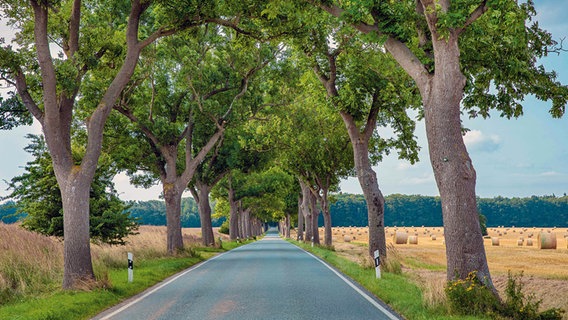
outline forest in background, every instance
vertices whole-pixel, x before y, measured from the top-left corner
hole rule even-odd
[[[503,197],[487,198],[478,198],[478,211],[487,218],[487,227],[500,226],[549,227],[568,227],[568,196],[535,196],[523,198],[507,198]],[[385,197],[385,225],[390,226],[442,226],[442,219],[440,198],[431,196],[394,194]],[[367,226],[367,210],[364,195],[356,194],[338,194],[333,196],[334,200],[331,206],[332,221],[334,226]],[[148,201],[135,201],[127,202],[131,215],[136,218],[141,225],[165,225],[165,203],[159,199]],[[182,202],[182,227],[200,227],[200,222],[196,204],[193,198],[184,198]],[[0,221],[7,223],[13,223],[25,215],[15,215],[17,209],[12,201],[0,205]],[[213,227],[219,227],[225,218],[217,219],[213,218]],[[323,225],[323,220],[320,216],[320,225]]]

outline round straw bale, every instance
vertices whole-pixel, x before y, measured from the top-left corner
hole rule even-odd
[[[345,237],[344,235],[344,242],[351,242],[351,237],[346,235]]]
[[[526,242],[526,246],[533,246],[533,240],[531,239],[527,239]]]
[[[538,236],[538,243],[539,249],[556,249],[557,247],[557,243],[556,234],[554,233],[550,233],[540,232]]]
[[[436,235],[434,234],[431,235],[431,240],[435,241],[436,239]]]
[[[491,239],[492,243],[492,246],[499,246],[499,238],[497,237],[492,237]]]
[[[408,234],[404,232],[399,232],[397,231],[393,237],[393,242],[396,244],[407,244]]]
[[[520,238],[517,242],[518,246],[522,246],[524,241],[521,239]]]
[[[409,236],[408,239],[408,243],[411,244],[417,245],[418,243],[418,236]]]

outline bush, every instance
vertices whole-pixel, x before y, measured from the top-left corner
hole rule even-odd
[[[490,316],[492,318],[508,319],[539,320],[561,320],[564,310],[555,308],[540,312],[538,311],[542,300],[535,300],[535,296],[531,294],[527,296],[523,293],[522,274],[514,276],[509,272],[507,285],[505,292],[505,299],[502,303],[497,296],[478,278],[476,272],[471,272],[465,280],[460,279],[449,282],[445,289],[451,312],[462,315]]]
[[[563,310],[555,308],[540,312],[538,311],[542,300],[535,300],[534,294],[530,294],[527,296],[523,293],[522,272],[517,276],[513,276],[509,271],[507,284],[505,292],[506,297],[502,312],[504,316],[514,319],[539,320],[558,320],[562,319]]]
[[[500,302],[498,298],[478,277],[476,271],[469,273],[467,279],[460,279],[449,281],[445,290],[448,300],[449,307],[451,312],[460,315],[475,315],[479,316],[484,315],[493,315],[500,307]]]
[[[219,233],[226,234],[228,235],[230,233],[229,228],[229,220],[225,220],[221,225],[219,229]]]

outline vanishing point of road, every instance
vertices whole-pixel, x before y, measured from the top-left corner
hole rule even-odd
[[[139,295],[99,315],[93,319],[132,320],[219,319],[268,319],[289,320],[308,319],[312,320],[353,319],[402,319],[375,297],[317,258],[280,238],[275,230],[270,230],[262,240],[229,251],[188,269]]]

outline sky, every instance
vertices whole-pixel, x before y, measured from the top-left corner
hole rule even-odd
[[[524,115],[517,119],[500,118],[498,113],[493,113],[489,119],[475,119],[463,118],[464,126],[471,130],[463,137],[477,173],[476,193],[481,197],[525,197],[535,195],[562,195],[568,191],[568,115],[560,119],[553,119],[548,112],[552,104],[527,97],[523,103]],[[384,195],[398,193],[405,194],[438,195],[433,173],[429,162],[424,123],[418,122],[416,128],[415,134],[421,147],[419,163],[413,165],[397,158],[396,152],[386,157],[374,168],[378,176],[379,186]],[[25,136],[29,133],[41,134],[40,126],[36,124],[31,127],[21,127],[8,131],[0,131],[0,197],[8,194],[6,180],[23,173],[23,167],[32,157],[22,149],[29,143]],[[568,19],[564,16],[568,9],[568,1],[546,0],[537,0],[535,4],[538,12],[537,19],[541,27],[552,33],[554,39],[567,38],[565,43],[568,48]],[[125,175],[119,175],[115,179],[116,188],[123,200],[145,200],[158,199],[161,191],[160,185],[147,189],[135,188],[129,184],[128,179]],[[560,82],[568,85],[568,51],[558,55],[552,54],[540,61],[547,69],[556,71]],[[349,178],[341,182],[341,191],[345,193],[362,193],[357,178]],[[12,33],[0,20],[0,37],[9,38]]]

